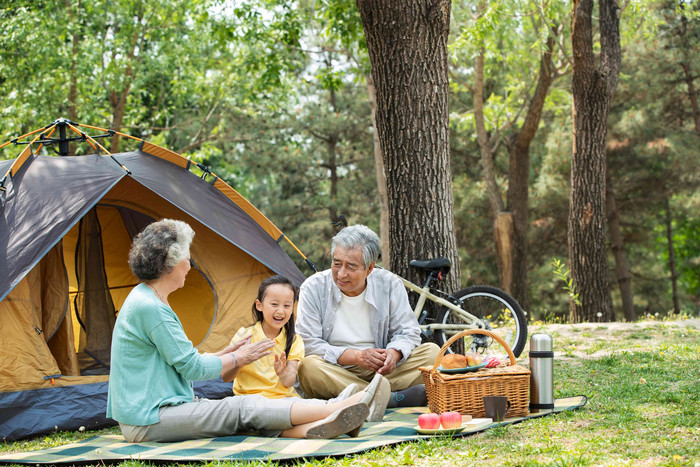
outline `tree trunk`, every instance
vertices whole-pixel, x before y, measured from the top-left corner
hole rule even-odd
[[[691,64],[696,58],[694,60],[688,52],[691,48],[688,42],[688,18],[683,12],[681,15],[681,31],[680,31],[683,48],[683,61],[679,64],[683,70],[684,76],[686,83],[691,104],[691,109],[695,127],[696,134],[700,135],[700,109],[698,103],[697,92],[694,85],[694,78],[692,73]],[[686,7],[682,1],[678,3],[681,11]]]
[[[389,212],[385,172],[384,167],[383,154],[377,129],[376,112],[376,91],[372,77],[370,74],[367,78],[367,83],[371,113],[373,132],[374,155],[377,184],[377,192],[379,200],[380,212],[380,232],[382,259],[383,264],[387,266],[390,264],[391,252],[389,237]]]
[[[497,260],[499,265],[500,281],[503,290],[510,294],[511,293],[510,286],[513,280],[512,256],[514,233],[513,215],[509,212],[502,211],[497,213],[494,222],[494,234],[496,245]]]
[[[453,262],[453,273],[447,276],[447,287],[453,289],[459,287],[459,267],[455,234],[449,151],[449,94],[447,45],[451,8],[451,0],[396,0],[388,2],[384,0],[357,0],[367,43],[376,91],[377,104],[376,119],[380,143],[385,155],[385,167],[390,217],[390,236],[392,247],[390,269],[410,280],[420,282],[420,274],[407,266],[411,259],[426,259],[437,256],[445,256]]]
[[[690,98],[692,114],[693,116],[696,134],[700,135],[700,110],[698,104],[697,93],[694,86],[694,80],[689,64],[685,63],[680,63],[681,66],[684,72],[684,75],[688,89],[689,98]]]
[[[482,165],[482,174],[486,187],[487,194],[494,219],[493,229],[496,256],[501,288],[509,293],[513,275],[511,256],[511,248],[514,232],[512,213],[506,211],[496,179],[494,165],[494,151],[486,128],[484,114],[484,81],[483,76],[484,70],[485,50],[482,46],[475,60],[474,75],[474,114],[478,145],[479,145]]]
[[[665,199],[665,220],[669,262],[669,268],[671,276],[672,294],[673,305],[675,314],[680,314],[680,307],[679,303],[677,282],[678,278],[675,261],[675,252],[673,244],[672,227],[672,219],[670,209],[670,204],[668,198]]]
[[[110,92],[110,96],[109,100],[112,107],[112,122],[110,128],[116,131],[121,131],[126,108],[126,104],[133,80],[133,67],[135,61],[140,61],[143,53],[143,47],[142,34],[145,34],[145,27],[142,23],[143,17],[143,13],[140,9],[134,20],[139,27],[136,27],[132,36],[130,43],[130,48],[127,54],[126,67],[124,71],[121,89],[114,89]],[[110,150],[113,154],[119,152],[119,146],[120,136],[116,133],[111,140]],[[138,58],[134,58],[138,49],[141,53]]]
[[[330,172],[330,203],[328,207],[330,223],[338,221],[337,203],[337,198],[339,181],[338,174],[337,149],[339,138],[337,129],[333,129],[328,137],[324,139],[326,145],[328,157],[326,166]],[[329,101],[332,109],[337,112],[337,98],[335,89],[329,90]]]
[[[610,105],[618,82],[621,57],[619,27],[619,8],[615,0],[599,0],[600,65],[596,65],[596,53],[593,46],[592,12],[594,0],[575,0],[572,23],[572,41],[573,63],[572,83],[573,105],[573,150],[571,164],[571,194],[568,224],[568,244],[572,278],[575,289],[579,294],[581,305],[570,302],[571,322],[606,321],[611,318],[612,304],[610,294],[607,262],[605,204],[605,146]]]
[[[75,11],[73,11],[71,0],[64,0],[64,5],[68,12],[69,19],[73,29],[71,36],[72,45],[69,78],[68,115],[69,120],[78,123],[77,107],[78,89],[77,65],[79,58],[79,44],[82,30],[80,17],[81,1],[77,2]],[[75,148],[70,144],[70,150],[68,155],[72,156],[75,155]]]
[[[510,159],[509,168],[509,179],[507,197],[507,209],[512,213],[513,221],[513,237],[511,243],[511,263],[512,277],[508,288],[514,297],[525,310],[529,310],[528,275],[527,259],[529,215],[528,205],[529,187],[529,149],[538,129],[543,107],[551,85],[554,79],[555,68],[552,60],[555,38],[550,35],[547,40],[545,51],[540,59],[539,74],[534,94],[529,104],[525,120],[522,126],[509,150]]]
[[[483,176],[490,205],[495,218],[505,207],[496,180],[493,161],[494,155],[490,147],[491,143],[486,129],[484,115],[484,96],[483,91],[484,87],[483,76],[485,49],[482,47],[475,60],[474,77],[475,75],[474,94],[474,109],[475,123],[478,143],[480,148]]]
[[[616,276],[621,296],[624,319],[629,322],[635,321],[636,319],[631,282],[631,274],[624,247],[624,242],[620,225],[620,217],[617,207],[611,178],[608,174],[606,177],[606,194],[607,216],[609,225],[611,248],[615,261],[615,266]]]

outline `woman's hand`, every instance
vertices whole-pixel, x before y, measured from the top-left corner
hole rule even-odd
[[[251,334],[248,334],[240,340],[234,343],[227,346],[218,352],[213,355],[217,356],[222,356],[231,353],[235,351],[247,343],[251,341]]]
[[[238,361],[238,366],[242,367],[243,366],[251,363],[263,357],[272,353],[272,349],[274,345],[273,341],[269,339],[265,339],[254,343],[250,343],[248,338],[248,342],[241,344],[233,353],[236,357]],[[235,345],[240,344],[239,343],[233,344]]]
[[[222,360],[222,369],[221,376],[224,382],[230,382],[235,378],[242,367],[272,353],[273,341],[267,339],[254,343],[250,342],[251,338],[249,334],[241,340],[225,348],[217,354]]]
[[[253,335],[249,334],[245,336],[240,340],[228,346],[227,348],[231,348],[230,352],[233,352],[237,350],[244,345],[250,342]]]

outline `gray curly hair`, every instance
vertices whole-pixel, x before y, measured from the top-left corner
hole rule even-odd
[[[164,273],[169,273],[178,263],[187,258],[194,235],[193,229],[186,222],[170,219],[163,219],[147,226],[134,238],[129,254],[129,266],[136,277],[140,280],[151,280],[160,278]]]
[[[381,248],[381,242],[377,234],[365,225],[358,224],[350,226],[344,228],[333,237],[331,247],[331,258],[333,255],[336,247],[351,249],[362,249],[362,261],[365,269],[378,259]]]

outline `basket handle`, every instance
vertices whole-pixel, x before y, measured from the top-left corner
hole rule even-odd
[[[511,366],[516,365],[516,359],[509,345],[499,336],[487,330],[481,329],[469,329],[458,333],[453,336],[443,345],[438,354],[430,373],[430,378],[432,383],[432,376],[437,370],[438,364],[452,343],[461,338],[467,335],[474,334],[484,334],[496,340],[506,351],[509,357]]]

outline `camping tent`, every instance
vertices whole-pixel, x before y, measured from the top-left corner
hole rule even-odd
[[[94,428],[114,423],[105,417],[111,334],[116,315],[130,289],[138,283],[126,263],[132,237],[150,222],[162,218],[182,219],[193,227],[195,235],[191,250],[192,269],[183,288],[171,295],[170,302],[181,320],[187,334],[201,352],[216,351],[226,345],[239,326],[251,324],[250,308],[261,280],[274,273],[288,275],[298,286],[305,277],[279,245],[284,235],[250,203],[207,169],[201,177],[192,172],[192,162],[169,150],[142,140],[137,151],[117,154],[55,157],[38,155],[37,145],[50,143],[45,131],[14,160],[0,161],[0,221],[0,429],[0,437],[10,440],[60,429]],[[212,383],[196,386],[199,395],[216,398],[230,393],[230,385]]]

